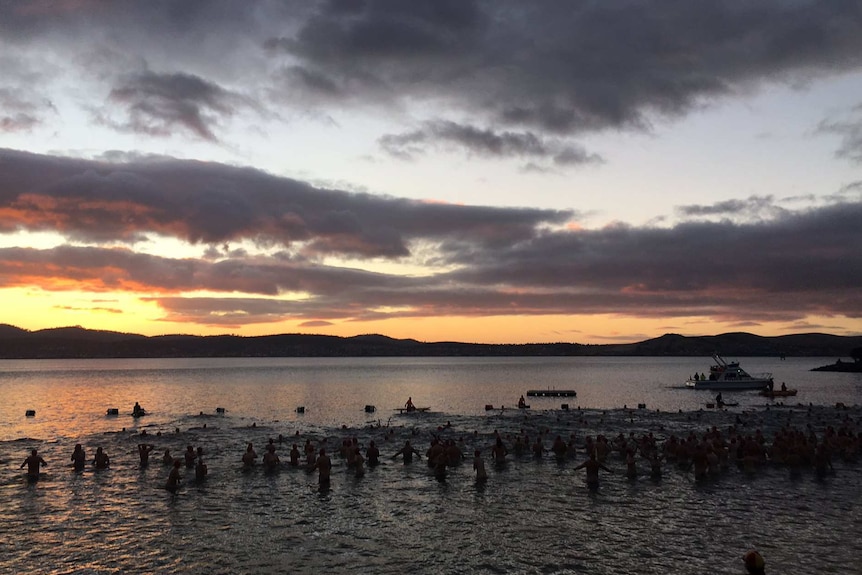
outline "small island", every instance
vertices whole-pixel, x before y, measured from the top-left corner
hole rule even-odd
[[[844,361],[840,358],[833,364],[814,368],[810,371],[850,372],[848,373],[862,373],[862,347],[852,349],[851,354],[852,361]]]

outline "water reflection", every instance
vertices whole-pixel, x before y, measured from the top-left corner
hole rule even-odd
[[[477,485],[469,459],[438,481],[422,459],[407,466],[390,458],[409,438],[424,452],[432,433],[463,440],[467,454],[479,447],[487,457],[495,431],[505,435],[523,431],[534,437],[545,430],[565,437],[651,431],[662,437],[730,425],[742,414],[748,426],[823,425],[843,417],[833,409],[765,411],[759,398],[757,410],[703,411],[687,390],[648,387],[650,405],[661,405],[663,410],[561,410],[553,404],[528,411],[483,412],[483,403],[515,400],[532,381],[525,381],[527,369],[504,362],[489,365],[463,360],[457,370],[424,361],[360,371],[362,384],[349,383],[349,362],[329,365],[312,379],[291,379],[290,373],[315,371],[307,366],[273,365],[247,373],[231,368],[221,372],[190,362],[175,370],[132,369],[125,363],[121,380],[96,370],[62,370],[65,380],[0,377],[4,399],[10,390],[20,405],[33,405],[37,397],[66,407],[56,411],[39,404],[35,421],[24,421],[21,410],[3,405],[0,484],[0,572],[17,572],[21,565],[39,565],[32,572],[157,572],[161,573],[314,572],[436,573],[441,572],[740,573],[742,551],[756,545],[766,555],[770,571],[784,573],[849,572],[862,552],[858,538],[862,476],[858,464],[837,463],[838,475],[819,481],[807,470],[791,482],[786,467],[766,467],[755,477],[733,470],[714,480],[695,484],[690,474],[668,466],[660,481],[624,478],[625,462],[613,458],[597,492],[588,491],[575,461],[511,456],[503,469],[488,464],[489,482]],[[259,447],[282,433],[289,441],[278,448],[283,461],[292,441],[337,444],[348,434],[381,445],[382,463],[357,480],[336,456],[331,490],[320,492],[316,475],[299,469],[242,472],[240,458],[249,440]],[[136,449],[144,429],[159,455],[166,447],[179,456],[187,445],[203,446],[211,473],[201,485],[188,479],[176,497],[162,489],[169,470],[156,458],[143,468]],[[391,427],[368,428],[364,404],[399,405],[406,389],[434,404],[436,413],[390,419]],[[92,455],[101,445],[112,458],[110,470],[74,472],[66,465],[77,441]],[[49,461],[47,480],[27,486],[17,468],[32,446]],[[106,417],[104,407],[113,404],[128,411],[136,400],[154,413],[137,421],[128,416]],[[604,383],[629,370],[649,371],[639,361],[612,365]],[[602,401],[636,404],[615,382]],[[572,362],[562,362],[566,369],[545,378],[572,387]],[[579,402],[588,400],[596,383],[579,382]],[[679,364],[657,362],[662,380],[678,370]],[[698,407],[681,413],[664,407],[682,400]],[[303,419],[293,411],[299,397],[309,409]],[[463,411],[441,409],[438,405],[470,405]],[[215,414],[218,404],[230,407],[227,413]],[[581,376],[595,368],[579,364]],[[859,411],[847,411],[858,423]]]

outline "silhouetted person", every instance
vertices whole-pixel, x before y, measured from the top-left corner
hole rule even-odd
[[[71,459],[73,467],[76,471],[81,471],[85,468],[86,464],[86,455],[84,450],[81,444],[76,444],[76,445],[72,454]]]
[[[319,484],[322,486],[328,486],[330,483],[331,465],[331,461],[324,448],[321,448],[317,459],[314,464],[313,469],[317,469],[319,472]]]
[[[104,452],[102,447],[98,447],[93,461],[93,464],[97,470],[107,469],[110,464],[110,459],[106,453]]]
[[[399,455],[403,455],[404,464],[412,463],[412,458],[414,454],[421,459],[421,454],[412,446],[409,440],[406,440],[404,446],[397,452],[393,455],[392,459],[396,459]]]
[[[573,469],[578,470],[584,468],[586,469],[586,480],[588,488],[593,489],[598,489],[599,483],[599,469],[609,472],[612,471],[597,461],[595,453],[594,451],[590,453],[590,458]]]
[[[173,461],[173,466],[172,468],[165,486],[165,489],[174,494],[176,493],[179,487],[180,482],[182,478],[180,474],[181,460],[177,459]]]
[[[151,444],[145,444],[141,443],[143,444],[138,444],[138,451],[140,459],[141,465],[145,467],[148,463],[150,453],[154,450],[155,446]]]
[[[38,455],[37,449],[32,449],[31,455],[27,457],[21,465],[20,468],[27,466],[27,476],[30,481],[35,481],[39,479],[40,473],[40,468],[47,465],[44,459]]]

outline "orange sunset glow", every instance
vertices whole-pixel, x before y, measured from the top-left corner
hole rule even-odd
[[[680,7],[654,5],[637,20],[660,37],[672,22],[689,35],[654,52],[652,41],[618,42],[634,29],[614,26],[621,16],[602,3],[566,10],[464,5],[430,8],[357,3],[350,12],[325,3],[283,13],[272,5],[232,5],[206,14],[193,7],[179,29],[169,10],[78,1],[11,4],[3,10],[0,92],[0,291],[6,304],[1,322],[30,330],[71,325],[150,335],[177,333],[258,335],[296,332],[347,336],[370,333],[429,341],[512,343],[636,341],[672,332],[691,336],[743,330],[765,336],[807,332],[862,334],[860,141],[862,72],[847,25],[855,16],[825,15],[816,33],[835,29],[835,41],[805,52],[772,28],[762,29],[730,8],[715,21],[737,21],[732,34],[714,36]],[[411,32],[368,45],[358,40],[390,17]],[[772,7],[777,21],[809,25],[809,12],[791,5]],[[595,38],[594,22],[604,22],[608,34]],[[541,20],[536,28],[515,23]]]

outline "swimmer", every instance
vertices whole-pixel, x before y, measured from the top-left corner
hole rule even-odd
[[[208,467],[200,457],[197,461],[195,468],[195,480],[199,482],[204,481],[208,473]]]
[[[481,451],[477,449],[474,452],[473,468],[476,472],[476,482],[478,483],[485,482],[488,477],[485,468],[483,459],[481,457]]]
[[[304,450],[306,457],[306,463],[309,468],[313,467],[316,459],[316,454],[317,452],[310,438],[306,440]]]
[[[174,460],[170,453],[170,449],[165,449],[162,461],[164,465],[172,465],[174,461]]]
[[[545,449],[540,436],[537,436],[535,441],[531,448],[534,457],[541,458],[546,450]]]
[[[445,449],[442,443],[436,438],[432,440],[431,445],[426,452],[426,460],[429,467],[434,467],[436,460],[440,457],[445,457]]]
[[[564,459],[568,450],[568,447],[565,442],[560,435],[557,435],[552,445],[551,451],[553,452],[557,460],[560,460]]]
[[[365,459],[359,450],[357,449],[354,455],[353,461],[354,469],[354,473],[355,477],[360,478],[364,476],[365,470]]]
[[[370,442],[365,455],[369,466],[374,466],[378,465],[379,461],[379,457],[380,453],[374,441],[370,441]]]
[[[765,562],[761,554],[754,550],[750,550],[744,554],[743,561],[747,571],[751,575],[765,575]]]
[[[273,444],[267,444],[267,450],[263,457],[263,464],[267,472],[272,472],[277,470],[280,462],[279,458],[275,451],[275,448]]]
[[[141,465],[145,467],[148,463],[150,453],[154,450],[155,446],[151,444],[145,444],[141,443],[143,444],[138,444],[138,451],[140,459]]]
[[[519,456],[523,454],[525,447],[526,449],[526,444],[524,440],[521,435],[516,436],[515,441],[513,446],[513,450],[516,456]]]
[[[445,455],[447,460],[447,464],[451,467],[460,464],[464,459],[464,454],[454,441],[450,439],[446,441],[445,450]]]
[[[73,467],[76,471],[81,471],[85,468],[86,462],[86,457],[85,452],[81,444],[76,444],[73,452],[71,456],[71,459]]]
[[[413,448],[409,440],[406,440],[404,446],[398,452],[393,455],[392,460],[396,459],[399,455],[403,455],[403,461],[405,465],[411,463],[412,463],[412,458],[414,454],[421,459],[421,454]]]
[[[294,467],[299,467],[299,461],[301,456],[300,452],[296,443],[292,443],[292,448],[290,452],[290,465]]]
[[[206,477],[208,473],[207,465],[203,461],[203,451],[202,447],[197,447],[197,458],[195,469],[195,477],[197,482],[203,481]]]
[[[188,445],[186,451],[184,455],[185,462],[187,467],[193,467],[195,463],[195,460],[197,456],[194,449],[192,445]]]
[[[104,452],[102,447],[98,447],[94,458],[93,463],[96,469],[104,469],[108,468],[110,464],[110,460],[107,454]]]
[[[43,458],[38,455],[37,449],[31,449],[31,455],[27,457],[21,465],[20,468],[28,467],[27,476],[30,481],[35,481],[39,479],[41,467],[47,466],[47,464]]]
[[[702,445],[697,445],[691,456],[691,460],[686,468],[686,472],[694,466],[694,477],[696,481],[700,481],[706,478],[709,467],[709,461],[706,450]]]
[[[318,456],[313,466],[312,471],[316,469],[319,471],[319,484],[323,486],[328,486],[330,482],[330,475],[332,466],[331,461],[324,448],[321,448]]]
[[[612,473],[612,471],[599,462],[596,458],[595,452],[592,452],[589,459],[574,468],[576,471],[583,468],[586,468],[586,480],[588,488],[592,490],[598,489],[599,483],[599,469]]]
[[[173,461],[173,466],[165,486],[165,489],[174,494],[176,493],[179,487],[180,482],[182,478],[180,474],[181,460],[178,459]]]
[[[257,456],[252,443],[248,443],[246,452],[242,455],[242,462],[244,467],[249,468],[253,467]]]
[[[358,440],[355,436],[352,440],[347,439],[343,442],[342,449],[342,455],[345,457],[348,468],[354,467],[356,463],[356,456],[360,454]]]
[[[648,459],[650,463],[651,475],[650,475],[652,479],[660,479],[662,475],[662,457],[664,457],[655,450]]]
[[[491,452],[492,458],[497,466],[501,466],[505,464],[505,458],[508,452],[501,438],[498,437],[494,446]]]

